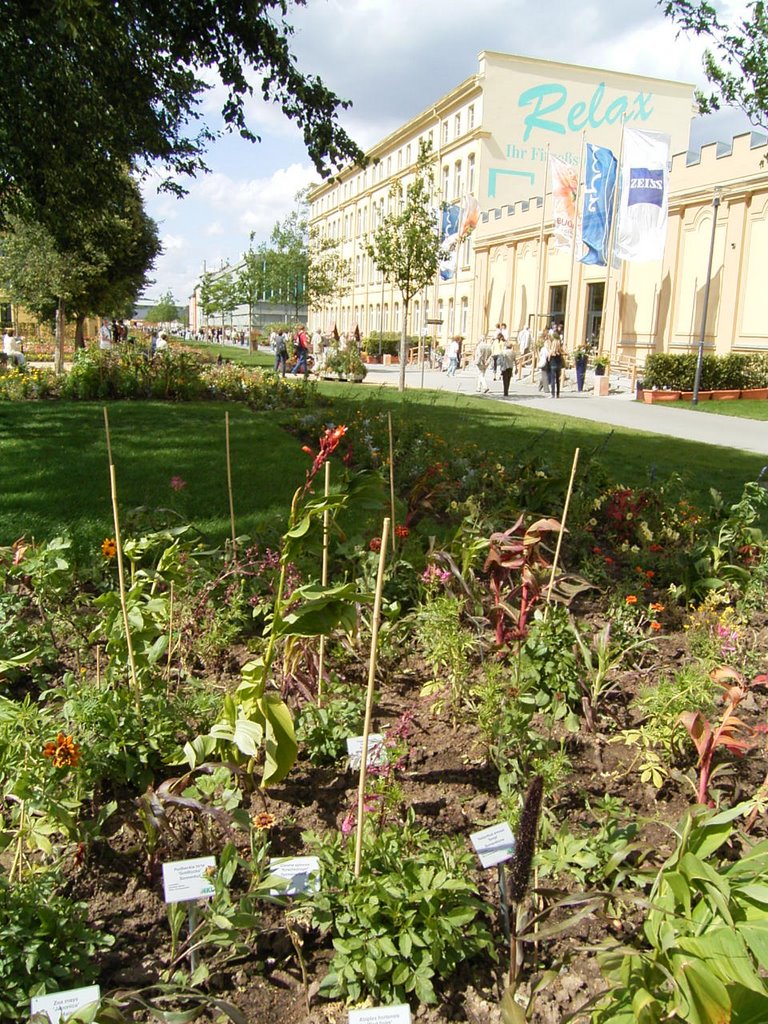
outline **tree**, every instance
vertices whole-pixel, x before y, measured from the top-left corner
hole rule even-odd
[[[399,391],[405,391],[405,369],[407,357],[407,324],[409,305],[413,297],[435,279],[442,253],[434,211],[434,182],[429,148],[422,143],[415,175],[405,187],[401,178],[390,189],[394,209],[382,221],[373,233],[371,242],[366,244],[366,251],[384,275],[385,280],[398,288],[402,296],[403,310],[401,333]]]
[[[96,209],[111,195],[125,170],[143,170],[156,161],[170,173],[164,187],[182,193],[178,177],[203,169],[205,148],[215,135],[199,121],[201,97],[210,86],[209,68],[216,72],[228,91],[221,113],[227,126],[249,140],[259,140],[246,121],[244,102],[256,89],[301,128],[309,155],[322,175],[350,160],[362,160],[362,153],[337,123],[338,109],[348,107],[316,77],[301,71],[288,46],[292,28],[284,19],[292,0],[178,0],[6,0],[0,28],[0,208],[46,226],[61,244],[80,211]]]
[[[148,322],[157,324],[168,323],[179,319],[179,309],[175,302],[171,290],[169,290],[162,295],[160,301],[153,306],[147,313],[146,318]]]
[[[755,126],[768,127],[768,17],[764,0],[753,0],[746,5],[746,14],[733,28],[720,21],[713,5],[702,0],[658,0],[665,14],[683,29],[712,40],[713,48],[706,51],[704,58],[705,72],[715,91],[708,95],[696,90],[700,112],[707,113],[719,109],[722,103],[731,106],[741,106]]]

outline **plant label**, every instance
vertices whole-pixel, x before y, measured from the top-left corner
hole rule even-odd
[[[513,856],[515,848],[515,838],[508,823],[504,822],[471,834],[470,838],[483,868],[489,868],[509,860]]]
[[[67,1017],[90,1004],[98,1002],[100,998],[100,987],[96,985],[33,997],[31,1001],[31,1014],[42,1013],[47,1014],[51,1024],[58,1024],[61,1019]]]
[[[398,1005],[387,1007],[376,1007],[349,1011],[348,1024],[411,1024],[411,1013],[409,1005]]]
[[[387,763],[387,754],[384,744],[385,737],[381,734],[370,734],[368,738],[367,767],[376,767]],[[363,743],[363,737],[347,737],[348,768],[352,770],[359,770],[361,764]]]
[[[165,903],[175,903],[194,900],[212,896],[215,890],[211,878],[216,866],[215,857],[208,856],[187,860],[166,863],[162,864],[165,899]]]
[[[320,866],[318,857],[306,856],[307,857],[283,858],[275,858],[270,860],[270,871],[277,876],[285,880],[288,884],[285,889],[271,890],[271,895],[296,895],[307,891],[317,892],[320,887]]]

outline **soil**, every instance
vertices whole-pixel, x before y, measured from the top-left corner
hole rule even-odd
[[[95,844],[84,864],[72,874],[72,895],[88,900],[91,922],[116,936],[115,946],[100,957],[102,993],[153,985],[169,959],[170,933],[163,900],[160,862],[215,853],[223,838],[215,828],[204,833],[188,811],[174,811],[174,826],[180,841],[169,844],[152,864],[148,863],[137,831],[134,803],[126,800],[112,820],[106,839]],[[418,696],[422,680],[418,664],[406,665],[406,670],[382,680],[375,722],[376,731],[396,724],[406,712],[413,716],[407,763],[399,778],[406,805],[412,807],[419,823],[438,836],[464,835],[499,820],[500,806],[496,772],[482,757],[478,732],[469,724],[455,730],[447,716],[436,715],[428,701]],[[683,777],[670,779],[660,791],[639,781],[636,749],[615,740],[616,730],[636,723],[631,699],[649,679],[678,669],[684,654],[683,633],[658,637],[658,653],[646,667],[627,673],[616,698],[604,709],[598,725],[611,731],[565,736],[573,772],[550,806],[559,822],[589,824],[585,801],[609,795],[622,798],[643,825],[639,837],[656,865],[672,850],[673,836],[665,825],[677,822],[692,801],[692,789]],[[280,911],[265,904],[262,924],[251,957],[236,960],[211,976],[207,989],[237,1005],[249,1022],[276,1024],[334,1024],[348,1019],[344,1005],[320,1000],[315,993],[331,956],[330,941],[310,931],[303,936],[309,988],[305,991],[300,967]],[[630,940],[641,924],[640,914],[628,905],[614,906],[581,921],[570,934],[542,946],[524,969],[520,994],[526,995],[544,968],[554,965],[558,976],[537,999],[534,1022],[556,1024],[604,988],[593,949],[607,938]],[[316,768],[301,760],[282,785],[252,795],[252,812],[269,811],[277,820],[271,835],[271,856],[302,855],[302,832],[336,830],[356,799],[357,775],[340,768]],[[413,1008],[414,1018],[427,1024],[449,1021],[492,1024],[500,1021],[499,998],[504,986],[503,971],[489,962],[465,966],[449,983],[439,985],[439,1006]],[[766,775],[765,759],[761,751],[738,762],[732,801],[754,792]],[[766,691],[758,688],[746,701],[745,721],[765,721]],[[499,906],[495,870],[483,872],[477,867],[478,885],[492,908]],[[765,651],[768,632],[765,615],[755,619],[755,645]],[[499,951],[505,945],[499,928]]]

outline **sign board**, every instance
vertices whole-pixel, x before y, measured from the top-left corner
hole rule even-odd
[[[290,858],[275,858],[270,860],[270,872],[287,881],[288,885],[285,889],[271,890],[271,895],[295,895],[309,891],[318,892],[320,885],[320,866],[318,857],[310,856]]]
[[[376,1007],[349,1011],[349,1024],[411,1024],[411,1013],[409,1005],[397,1005],[388,1007]]]
[[[91,1004],[98,1002],[100,998],[100,989],[98,985],[94,985],[50,994],[33,997],[31,1001],[31,1014],[42,1013],[47,1014],[51,1024],[58,1024],[61,1019],[65,1019],[77,1011]]]
[[[367,767],[376,767],[387,763],[387,753],[384,747],[384,734],[370,734],[368,738]],[[358,770],[361,764],[363,741],[363,737],[347,737],[348,767],[353,770]]]
[[[515,848],[515,838],[508,823],[504,822],[471,834],[470,838],[483,868],[488,868],[507,861],[513,856]]]
[[[166,863],[162,864],[165,899],[165,903],[175,903],[194,900],[212,896],[214,892],[211,876],[216,866],[215,857],[208,856],[186,860]]]

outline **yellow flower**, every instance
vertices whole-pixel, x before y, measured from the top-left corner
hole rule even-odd
[[[43,747],[43,756],[51,758],[54,768],[67,767],[74,767],[78,764],[81,754],[80,746],[74,742],[72,735],[66,735],[62,732],[59,732],[55,741],[50,741]]]
[[[116,557],[117,551],[115,538],[105,538],[101,546],[101,550],[104,557],[111,560]]]
[[[252,824],[254,828],[260,831],[268,830],[275,825],[277,819],[273,814],[266,812],[262,812],[253,816],[252,820]]]

